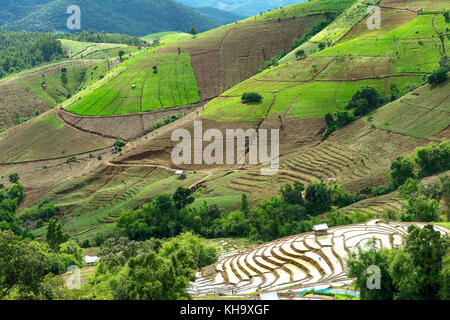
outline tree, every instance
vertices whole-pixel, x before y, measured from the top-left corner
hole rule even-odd
[[[288,184],[287,184],[283,187],[280,190],[280,191],[283,201],[289,204],[294,205],[304,205],[305,203],[303,197],[303,192],[305,188],[304,184],[297,181],[292,185]]]
[[[13,173],[9,175],[9,179],[10,183],[15,184],[17,184],[19,181],[19,175],[17,173]]]
[[[37,294],[40,288],[40,285],[48,269],[48,257],[45,248],[42,244],[14,235],[11,231],[0,231],[0,299],[10,294],[12,288],[17,288],[20,293],[25,295],[31,293]]]
[[[120,153],[121,151],[122,153],[122,149],[126,144],[125,142],[119,139],[117,139],[114,144],[113,147],[115,151]]]
[[[378,249],[375,239],[371,239],[364,249],[358,246],[357,251],[352,253],[346,263],[348,277],[355,280],[355,286],[359,289],[361,300],[392,300],[395,292],[395,288],[393,284],[393,280],[389,273],[389,252],[387,249],[381,250]]]
[[[434,199],[429,199],[424,195],[419,182],[420,181],[410,178],[399,188],[399,196],[405,200],[402,204],[402,206],[405,210],[405,213],[402,218],[404,221],[408,221],[427,222],[436,221],[438,216],[438,202]]]
[[[122,50],[121,49],[118,53],[120,61],[124,60],[123,59],[123,57],[125,54],[126,53]]]
[[[192,27],[190,31],[190,33],[194,36],[198,33],[196,28],[194,27]]]
[[[173,195],[173,199],[175,203],[176,209],[180,210],[184,208],[189,204],[193,203],[195,199],[191,194],[191,190],[179,186]]]
[[[132,241],[125,237],[114,237],[106,240],[101,246],[98,255],[101,259],[104,266],[111,270],[116,267],[120,267],[124,266],[129,259],[143,253],[153,251],[157,253],[161,245],[161,241],[157,239],[152,239],[144,241]]]
[[[449,245],[449,241],[448,237],[442,237],[439,231],[435,231],[433,225],[427,225],[421,229],[414,226],[410,227],[408,236],[405,247],[392,263],[390,270],[393,278],[393,283],[397,286],[398,290],[397,299],[426,300],[438,300],[440,296],[442,280],[442,274],[441,272],[443,260],[448,251]]]
[[[262,101],[262,96],[257,93],[253,92],[246,92],[242,94],[241,100],[245,103],[253,102],[258,103]]]
[[[213,264],[218,260],[218,248],[214,245],[209,244],[202,238],[189,232],[186,233],[182,233],[178,236],[163,244],[160,250],[160,254],[163,256],[173,256],[181,249],[187,251],[188,255],[184,256],[183,260],[179,260],[180,264],[182,264],[184,268],[188,268],[194,270]],[[180,257],[184,255],[179,255]]]
[[[439,67],[438,69],[434,70],[428,78],[427,81],[429,84],[434,85],[442,83],[446,81],[448,77],[448,70],[447,68]]]
[[[327,186],[323,181],[313,181],[307,188],[305,194],[307,213],[316,216],[330,210],[332,202],[331,199],[331,195],[330,191]]]
[[[358,117],[363,116],[376,109],[381,106],[384,101],[384,99],[381,95],[375,88],[364,86],[359,89],[352,97],[350,101],[347,104],[345,108],[347,110],[354,110],[354,116]]]
[[[301,59],[305,58],[305,51],[301,49],[299,51],[298,49],[295,53],[295,55],[297,59]]]
[[[401,156],[399,156],[392,162],[390,171],[390,175],[393,185],[394,189],[396,189],[400,186],[403,185],[408,178],[415,178],[414,171],[414,163],[408,159]]]
[[[121,296],[122,299],[137,300],[172,300],[189,299],[190,297],[187,291],[189,285],[189,281],[195,279],[194,270],[183,268],[179,261],[187,256],[187,252],[181,248],[176,254],[168,257],[164,257],[153,252],[146,253],[140,256],[129,259],[126,276],[120,281],[124,287],[121,292],[125,292],[125,296]],[[115,296],[118,297],[118,291],[116,288]]]
[[[321,42],[321,44],[320,42],[318,46],[319,50],[324,50],[326,46],[325,44]]]
[[[247,197],[247,194],[242,194],[241,199],[241,211],[246,215],[248,215],[250,208],[249,210],[249,205]]]
[[[449,141],[443,141],[438,147],[434,143],[430,143],[427,147],[420,147],[416,149],[415,163],[417,164],[419,170],[418,174],[420,177],[424,177],[450,169],[450,145]]]
[[[450,300],[450,256],[448,255],[443,259],[442,266],[441,275],[442,279],[441,283],[442,283],[440,294],[441,300]]]
[[[47,227],[46,240],[48,244],[51,249],[57,256],[59,274],[61,274],[61,270],[59,253],[60,253],[61,244],[65,242],[69,239],[69,235],[65,233],[62,229],[62,225],[58,222],[56,218],[52,218],[49,222]]]

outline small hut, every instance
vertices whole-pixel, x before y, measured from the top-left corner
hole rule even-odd
[[[181,170],[177,170],[175,173],[178,177],[180,179],[185,179],[186,177],[186,172]]]
[[[132,87],[132,89],[136,89],[136,85],[134,84],[130,87]]]
[[[85,256],[84,259],[85,264],[88,266],[92,266],[96,265],[96,264],[100,259],[99,257],[95,256]]]
[[[327,235],[328,233],[328,225],[325,223],[317,225],[315,225],[313,227],[313,229],[317,237],[318,236]]]

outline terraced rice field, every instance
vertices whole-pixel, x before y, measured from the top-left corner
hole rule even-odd
[[[84,42],[74,41],[65,39],[61,39],[62,47],[67,53],[71,59],[99,59],[113,57],[118,57],[118,53],[121,49],[126,54],[131,53],[137,51],[137,48],[129,46],[125,44],[103,43],[98,43]]]
[[[65,109],[77,114],[92,116],[128,114],[187,105],[200,101],[196,79],[187,53],[169,53],[163,54],[143,53],[120,64],[120,73],[111,80]],[[158,68],[156,73],[153,67]]]
[[[303,287],[332,286],[342,286],[353,282],[347,278],[345,271],[345,260],[359,245],[362,249],[370,239],[375,237],[378,247],[391,249],[402,245],[407,234],[408,224],[398,223],[387,223],[381,220],[373,220],[365,223],[330,228],[327,235],[318,236],[313,233],[306,233],[277,240],[221,259],[215,266],[216,273],[213,278],[202,277],[201,272],[197,272],[197,280],[191,284],[190,293],[196,297],[215,294],[223,294],[228,295],[253,293],[263,291],[282,291],[301,292]],[[436,224],[434,228],[443,234],[450,234],[449,230]],[[422,228],[424,224],[416,224]]]
[[[365,121],[379,128],[422,138],[428,138],[447,128],[450,123],[450,83],[448,81],[436,87],[425,86],[380,109],[371,116],[365,117]]]
[[[180,186],[187,187],[204,177],[204,173],[189,174],[187,179],[180,181],[172,171],[146,166],[137,167],[103,166],[87,175],[72,179],[52,190],[46,197],[56,202],[61,211],[70,222],[70,228],[65,231],[75,234],[94,228],[100,228],[109,224],[113,224],[123,211],[137,208],[153,200],[157,194],[171,194]],[[37,235],[42,230],[36,230]]]
[[[162,45],[166,45],[174,43],[191,38],[192,38],[192,35],[184,32],[168,31],[170,32],[163,32],[151,34],[143,37],[141,38],[151,43],[153,42],[153,40],[159,39],[160,44]]]
[[[387,97],[390,97],[391,86],[395,85],[403,93],[410,87],[421,83],[423,76],[437,68],[440,59],[444,52],[443,41],[447,44],[448,38],[439,39],[449,27],[442,14],[427,14],[414,17],[407,23],[392,29],[383,30],[378,33],[364,32],[336,45],[315,53],[300,61],[295,60],[263,72],[226,91],[206,105],[202,117],[206,119],[220,119],[220,121],[257,121],[271,115],[284,115],[290,118],[310,118],[321,117],[328,113],[342,109],[357,89],[363,86],[371,86],[377,89]],[[240,104],[239,97],[250,90],[264,95],[264,102],[256,106],[248,106]],[[268,104],[265,97],[275,96],[275,100]]]

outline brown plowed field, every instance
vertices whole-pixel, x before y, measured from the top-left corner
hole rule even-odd
[[[176,51],[178,47],[183,51],[188,51],[191,56],[191,62],[195,72],[202,99],[209,99],[217,96],[221,93],[264,69],[265,62],[278,55],[283,51],[289,51],[294,40],[301,37],[308,32],[314,23],[326,18],[322,15],[311,15],[302,17],[260,22],[253,21],[231,24],[214,30],[214,35],[210,34],[205,38],[190,39],[162,49],[159,52]]]

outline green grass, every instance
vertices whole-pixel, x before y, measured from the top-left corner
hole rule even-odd
[[[264,119],[267,109],[267,97],[261,108],[243,107],[238,98],[244,92],[253,91],[266,96],[276,94],[276,100],[268,115],[289,112],[290,118],[316,118],[343,108],[352,95],[362,86],[370,86],[376,88],[388,98],[390,98],[390,87],[393,83],[402,90],[409,85],[419,85],[422,81],[422,77],[436,68],[443,53],[442,45],[432,26],[433,16],[423,15],[377,38],[362,36],[341,43],[316,53],[301,61],[293,61],[265,71],[235,86],[207,104],[201,116],[210,120],[227,121],[256,121]],[[427,116],[430,122],[429,128],[441,127],[445,120],[434,117],[438,114],[434,111]],[[435,23],[441,31],[448,26],[441,15],[435,18]],[[412,132],[417,132],[417,136],[427,136],[432,130],[425,129],[417,131],[416,127]],[[421,38],[421,43],[415,38],[418,33]]]
[[[435,223],[437,224],[447,228],[450,229],[450,222],[437,222],[439,223]]]
[[[327,12],[332,12],[339,13],[350,7],[356,0],[342,0],[338,1],[332,0],[315,0],[288,6],[273,10],[268,11],[259,15],[243,20],[243,22],[256,21],[267,21],[274,20],[279,18],[284,19],[296,17],[309,15],[320,14]]]
[[[206,201],[208,205],[217,205],[220,209],[224,210],[229,211],[233,209],[239,209],[241,200],[241,196],[237,195],[232,195],[228,196],[220,196],[208,197],[198,198],[194,201],[195,202],[189,206],[198,208],[202,206],[205,201]]]
[[[248,121],[258,121],[266,115],[271,104],[274,98],[272,94],[262,93],[263,101],[260,103],[242,103],[240,96],[236,97],[224,98],[222,102],[222,98],[218,98],[209,103],[205,106],[205,110],[202,114],[202,117],[207,118],[214,118],[220,121],[228,122],[239,121],[244,118]]]
[[[175,43],[183,40],[192,38],[192,35],[187,33],[174,31],[169,31],[171,32],[163,32],[151,34],[141,38],[150,42],[154,41],[152,40],[158,38],[159,38],[160,44],[162,45],[166,45]]]
[[[55,106],[60,103],[66,100],[69,94],[72,96],[84,87],[100,79],[107,71],[108,65],[106,61],[101,62],[97,62],[83,63],[78,63],[67,65],[52,69],[48,71],[38,72],[25,77],[18,81],[21,85],[31,91],[39,98],[46,102],[51,106]],[[66,67],[67,71],[67,83],[63,83],[61,69]],[[42,82],[45,82],[46,86],[45,91],[42,87]]]
[[[100,59],[112,57],[118,57],[118,53],[121,49],[126,54],[137,51],[137,47],[132,47],[124,44],[106,43],[99,43],[81,42],[70,40],[65,39],[61,39],[62,47],[68,54],[71,59]]]
[[[152,53],[142,53],[120,64],[121,72],[98,88],[83,96],[82,99],[69,106],[67,110],[80,115],[111,115],[137,113],[192,104],[200,101],[195,75],[190,62],[189,54],[182,52],[181,54],[175,53],[156,54]],[[153,66],[157,66],[158,72],[153,73]],[[136,88],[132,89],[133,84]]]
[[[282,59],[280,61],[281,63],[285,63],[295,59],[295,52],[299,50],[303,50],[308,54],[318,51],[318,44],[323,43],[327,45],[334,45],[341,39],[367,15],[367,6],[378,4],[381,0],[357,0],[350,3],[351,6],[340,15],[329,25],[320,32],[311,38],[311,39],[292,51]]]

